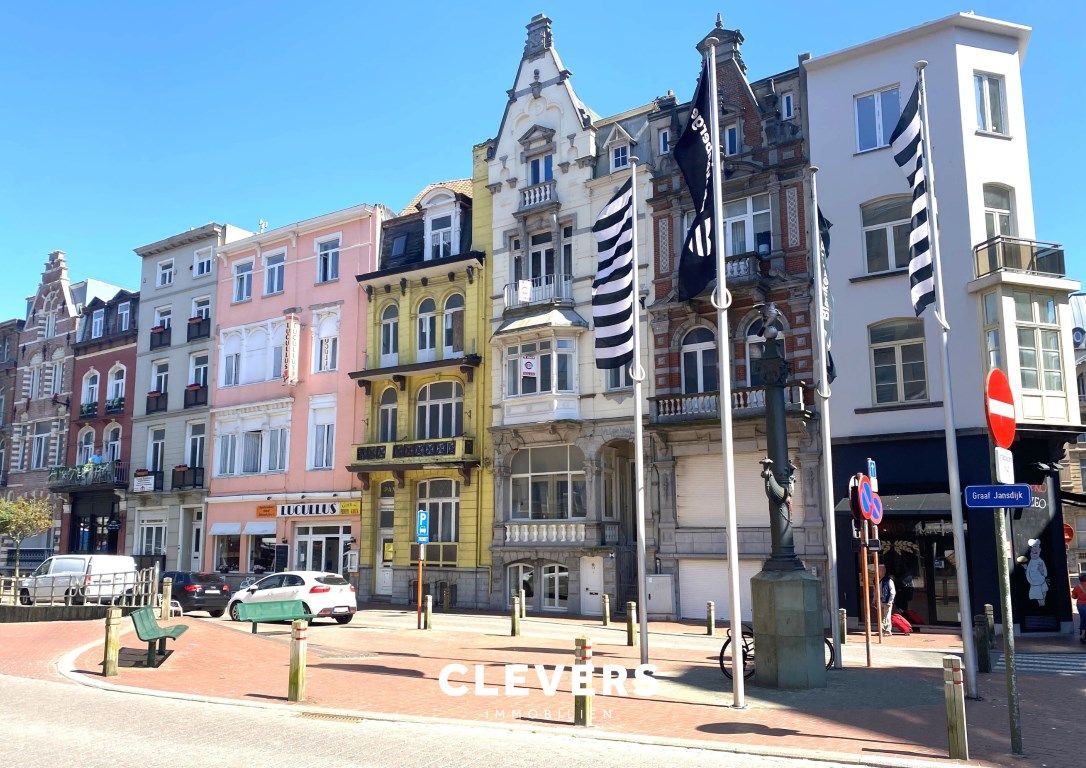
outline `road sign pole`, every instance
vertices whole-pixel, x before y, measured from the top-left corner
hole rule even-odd
[[[421,630],[423,628],[422,613],[422,605],[423,579],[426,544],[419,544],[419,551],[417,577],[417,628]]]
[[[883,609],[881,597],[881,579],[879,575],[879,552],[877,549],[872,552],[873,558],[873,568],[875,577],[874,592],[874,599],[878,632],[878,640],[879,644],[883,644]],[[878,541],[878,530],[877,525],[873,525],[872,528],[874,541]]]
[[[861,549],[863,592],[863,610],[865,629],[865,642],[867,667],[872,667],[871,648],[871,625],[870,620],[871,606],[870,583],[868,567],[868,521],[864,520],[863,525]]]
[[[1016,669],[1014,627],[1010,588],[1010,555],[1007,538],[1006,509],[995,509],[995,523],[997,547],[997,559],[1003,627],[1004,657],[1012,754],[1023,755],[1019,700]]]

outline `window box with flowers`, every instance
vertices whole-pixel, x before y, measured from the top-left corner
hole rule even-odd
[[[148,397],[157,397],[161,395],[161,391],[159,390],[150,390],[147,394]]]
[[[156,325],[151,328],[150,345],[151,350],[170,346],[171,342],[171,328],[161,325]]]
[[[185,471],[189,469],[189,466],[186,464],[177,464],[179,465],[175,465],[174,470],[177,471]]]
[[[153,473],[149,470],[144,468],[134,470],[134,476],[139,477],[144,477],[149,476]]]
[[[202,315],[198,315],[193,317],[188,318],[188,324],[192,325],[201,323],[204,319]]]
[[[161,333],[165,330],[165,326],[161,325],[158,325],[151,327],[150,332],[153,333]]]
[[[198,383],[191,383],[186,386],[186,390],[191,391],[202,389],[205,385]]]

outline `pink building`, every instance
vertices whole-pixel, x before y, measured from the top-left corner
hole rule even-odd
[[[387,211],[380,205],[361,205],[251,236],[220,247],[216,305],[215,349],[211,406],[212,455],[210,489],[207,501],[204,569],[246,573],[291,569],[316,569],[347,573],[358,570],[354,547],[359,537],[360,481],[346,469],[351,444],[363,441],[364,394],[345,373],[364,367],[366,344],[366,298],[354,276],[375,270],[379,233]]]

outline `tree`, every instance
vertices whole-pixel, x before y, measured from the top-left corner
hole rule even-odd
[[[21,550],[22,542],[27,538],[49,530],[53,525],[53,510],[47,499],[22,497],[13,499],[0,499],[0,535],[13,539],[16,545],[15,576],[19,577]]]

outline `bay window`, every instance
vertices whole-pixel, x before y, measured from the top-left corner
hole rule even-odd
[[[546,341],[528,342],[506,348],[506,396],[533,395],[552,392],[574,392],[576,385],[574,375],[576,347],[573,339],[555,339]]]
[[[1061,356],[1060,331],[1057,319],[1057,309],[1054,297],[1015,291],[1013,295],[1015,307],[1016,330],[1018,343],[1020,376],[1023,389],[1063,393],[1064,383]]]
[[[514,454],[510,468],[510,520],[545,520],[582,519],[587,516],[586,490],[583,452],[573,444],[549,447],[523,449]]]

